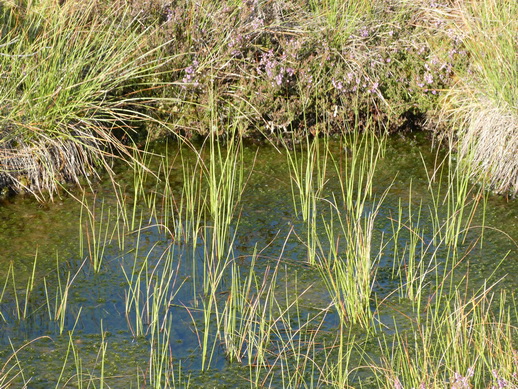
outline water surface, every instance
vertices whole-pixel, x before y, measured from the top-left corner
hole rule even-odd
[[[210,227],[198,236],[196,245],[176,238],[159,226],[165,223],[173,231],[176,216],[173,212],[165,219],[160,204],[170,200],[179,205],[183,182],[182,163],[195,165],[195,155],[184,147],[180,156],[178,143],[155,144],[154,153],[167,156],[168,178],[172,189],[167,198],[160,198],[164,185],[149,178],[144,186],[146,192],[159,194],[154,213],[140,200],[133,213],[132,203],[134,172],[124,166],[116,167],[121,197],[126,199],[128,220],[134,217],[137,224],[130,231],[114,228],[124,219],[117,209],[117,199],[110,183],[96,184],[96,194],[75,192],[95,215],[97,230],[86,233],[90,222],[78,201],[65,195],[51,203],[41,205],[28,198],[18,197],[0,205],[0,274],[4,290],[0,299],[2,360],[6,362],[12,352],[32,340],[36,340],[18,352],[17,357],[24,369],[23,377],[34,388],[75,385],[78,372],[71,349],[77,351],[88,374],[103,376],[112,387],[138,387],[149,380],[150,332],[136,336],[136,308],[127,318],[125,311],[130,288],[129,277],[141,275],[143,289],[146,281],[170,271],[167,312],[161,312],[170,319],[169,345],[176,369],[182,367],[184,377],[190,372],[192,385],[248,387],[249,370],[247,361],[230,363],[218,339],[208,372],[201,374],[200,341],[203,325],[203,267],[207,259],[205,247],[212,240]],[[329,309],[331,298],[318,272],[307,263],[308,254],[304,239],[308,227],[294,208],[290,173],[285,152],[266,144],[259,147],[249,144],[243,148],[245,188],[229,233],[234,237],[230,258],[244,277],[248,272],[254,251],[258,253],[255,267],[259,276],[278,268],[278,300],[287,304],[298,296],[299,317],[320,316],[321,342],[332,341],[340,321],[335,310]],[[419,226],[426,253],[434,252],[439,259],[449,257],[450,249],[435,237],[430,212],[434,207],[433,195],[447,190],[446,182],[429,185],[436,161],[446,157],[434,149],[423,136],[412,136],[406,139],[389,138],[385,153],[376,171],[372,196],[364,208],[365,215],[374,210],[387,190],[377,215],[372,240],[372,254],[377,260],[372,292],[372,309],[382,331],[391,332],[400,312],[414,316],[412,305],[395,291],[402,282],[397,273],[406,263],[394,263],[394,258],[405,258],[404,249],[410,236],[406,230],[396,243],[390,239],[399,211],[408,221],[410,204],[415,215],[421,209]],[[512,275],[518,271],[518,209],[516,201],[489,195],[482,217],[483,201],[456,249],[461,260],[456,270],[459,282],[469,271],[469,288],[475,290],[485,284],[499,283],[494,289],[507,289],[512,296],[518,285],[518,279]],[[336,174],[330,169],[318,211],[317,235],[326,234],[322,221],[330,216],[329,203],[340,189]],[[351,326],[351,331],[373,361],[377,359],[377,335],[369,335],[359,327]],[[93,245],[94,237],[102,243],[100,270],[95,273],[88,244]],[[329,146],[338,165],[350,158],[348,151],[337,140]],[[227,299],[232,280],[229,267],[218,287],[221,303]],[[67,302],[61,330],[59,321],[51,320],[58,310],[67,282],[71,285],[67,292]],[[139,311],[145,318],[154,295],[142,291],[143,301]],[[359,368],[351,377],[352,382],[369,382],[368,373]],[[25,298],[36,258],[35,277],[27,304]],[[158,172],[159,160],[150,159],[149,168]],[[439,218],[446,218],[447,210],[439,201]],[[366,363],[353,358],[352,366]],[[105,358],[99,356],[104,344],[106,348]],[[294,320],[293,327],[304,325]],[[381,307],[375,303],[385,299]]]

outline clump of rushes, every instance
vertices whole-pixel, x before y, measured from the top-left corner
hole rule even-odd
[[[433,308],[427,316],[423,325],[415,324],[411,330],[399,331],[396,325],[394,337],[384,335],[380,343],[384,355],[382,365],[374,369],[377,380],[377,388],[469,388],[473,387],[496,388],[514,388],[518,383],[516,369],[518,357],[512,341],[516,336],[516,328],[512,323],[511,310],[502,303],[506,297],[504,291],[499,294],[492,292],[490,288],[484,288],[479,294],[469,298],[461,298],[459,292],[445,301],[444,308]],[[497,300],[501,302],[499,307],[494,305]]]
[[[4,3],[0,8],[0,22],[2,26],[0,38],[0,148],[0,187],[9,187],[18,192],[29,192],[42,199],[47,192],[51,198],[61,183],[68,181],[79,183],[81,177],[91,178],[99,167],[109,168],[109,156],[116,154],[132,158],[123,140],[130,132],[136,121],[144,117],[144,107],[148,104],[138,92],[147,87],[150,75],[158,72],[163,60],[159,62],[155,56],[161,47],[149,49],[148,38],[149,32],[131,21],[126,10],[120,6],[112,5],[102,11],[102,2],[65,1],[60,7],[53,0],[35,0],[18,4]]]
[[[457,82],[441,102],[442,117],[451,130],[448,134],[454,140],[449,144],[458,151],[460,159],[465,160],[471,169],[466,174],[480,181],[485,179],[495,192],[518,194],[518,160],[516,153],[518,146],[518,53],[518,46],[516,32],[518,28],[518,5],[513,1],[482,0],[477,2],[458,2],[451,8],[445,8],[437,18],[441,21],[444,31],[451,39],[459,42],[459,50],[464,51],[469,58],[469,63],[456,69]],[[458,55],[451,51],[447,55]]]

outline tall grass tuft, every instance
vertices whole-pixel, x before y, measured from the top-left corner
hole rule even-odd
[[[460,159],[465,160],[474,168],[464,173],[475,180],[486,180],[497,193],[518,193],[518,160],[516,153],[518,146],[518,139],[516,135],[518,131],[518,46],[516,34],[518,27],[518,5],[512,0],[483,0],[475,2],[465,1],[456,3],[444,17],[449,34],[454,33],[462,43],[469,56],[469,64],[457,70],[457,82],[443,99],[442,113],[454,130],[457,141],[453,145],[458,151]]]
[[[342,321],[361,324],[365,329],[372,326],[371,292],[375,275],[378,255],[372,251],[374,223],[388,188],[376,202],[372,194],[374,173],[378,162],[383,156],[385,144],[384,134],[380,137],[370,132],[360,135],[355,134],[343,138],[341,158],[332,160],[337,174],[338,190],[328,202],[330,214],[326,220],[322,220],[325,230],[325,236],[319,240],[318,269],[327,288],[333,299],[338,313]]]
[[[147,49],[149,30],[142,29],[130,21],[127,9],[115,3],[68,1],[58,6],[54,0],[35,0],[17,4],[5,3],[0,7],[0,22],[2,29],[0,44],[0,65],[2,81],[0,85],[0,180],[17,191],[31,192],[39,198],[53,195],[63,181],[78,183],[84,178],[88,182],[97,175],[97,168],[102,167],[111,172],[110,156],[118,155],[131,160],[129,149],[124,143],[129,141],[133,126],[140,120],[145,118],[144,109],[152,102],[143,97],[141,91],[151,86],[150,76],[156,73],[167,60],[157,55],[161,48]]]
[[[321,141],[317,135],[314,139],[306,138],[305,144],[301,148],[286,152],[288,166],[290,171],[293,204],[296,216],[302,218],[306,228],[306,243],[308,250],[308,262],[314,265],[318,238],[317,236],[318,206],[323,191],[326,183],[327,167],[329,152],[327,140],[324,140],[325,145],[322,151]]]
[[[485,288],[477,295],[470,297],[462,297],[459,291],[443,301],[444,305],[434,307],[423,323],[414,325],[412,329],[404,331],[396,328],[394,337],[384,335],[381,345],[383,360],[383,365],[379,370],[375,369],[378,387],[385,388],[421,387],[432,388],[448,387],[455,388],[482,387],[515,387],[518,383],[516,379],[516,369],[517,357],[513,340],[516,336],[516,329],[511,318],[511,309],[504,306],[505,292],[495,293],[489,288]]]

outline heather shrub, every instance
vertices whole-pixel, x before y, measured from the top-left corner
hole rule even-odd
[[[213,128],[220,132],[236,121],[242,135],[260,134],[268,136],[290,132],[298,134],[347,131],[375,120],[391,131],[418,127],[451,81],[454,58],[442,59],[435,55],[429,43],[430,23],[417,5],[363,1],[331,4],[327,9],[315,2],[229,2],[215,4],[211,2],[166,2],[155,8],[154,17],[143,17],[144,22],[157,24],[155,39],[169,42],[166,53],[186,53],[169,64],[171,71],[163,81],[169,84],[164,96],[177,98],[161,109],[161,118],[174,124],[173,129],[185,134],[206,133]]]

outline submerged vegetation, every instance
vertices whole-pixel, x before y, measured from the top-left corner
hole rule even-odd
[[[484,222],[488,196],[483,187],[473,186],[454,163],[433,165],[434,156],[423,157],[423,185],[417,188],[383,165],[399,157],[399,151],[390,151],[389,140],[372,129],[363,134],[352,133],[335,140],[324,136],[295,146],[271,148],[267,158],[262,157],[264,145],[253,151],[236,134],[224,145],[209,137],[204,143],[175,145],[124,172],[126,185],[117,195],[100,199],[86,192],[78,199],[80,232],[79,253],[71,260],[56,259],[55,269],[48,270],[41,281],[40,263],[44,254],[39,252],[28,272],[20,272],[13,262],[4,276],[0,297],[0,317],[6,329],[1,382],[21,387],[220,387],[226,385],[237,387],[492,388],[518,386],[516,281],[498,269],[508,258],[515,259],[518,251],[516,237]],[[46,362],[44,370],[31,360],[41,352]],[[487,250],[495,243],[509,247],[509,251]],[[280,210],[263,206],[264,202],[285,207]],[[492,270],[479,272],[483,262]],[[270,234],[269,223],[277,223]]]
[[[29,0],[0,3],[0,185],[4,192],[28,192],[41,201],[65,193],[77,200],[73,212],[79,238],[73,254],[35,252],[29,266],[11,261],[0,274],[0,320],[3,327],[0,366],[0,387],[173,387],[490,388],[518,388],[518,315],[515,280],[506,277],[518,252],[517,228],[485,220],[491,192],[518,193],[518,127],[516,41],[518,6],[512,1],[481,0],[452,2],[351,0],[269,1],[79,1]],[[390,134],[423,128],[443,143],[431,160],[422,154],[388,156]],[[403,180],[392,163],[406,158],[423,170],[423,176]],[[110,190],[93,179],[108,176]],[[488,250],[497,236],[502,251]],[[69,188],[68,181],[88,188]]]

